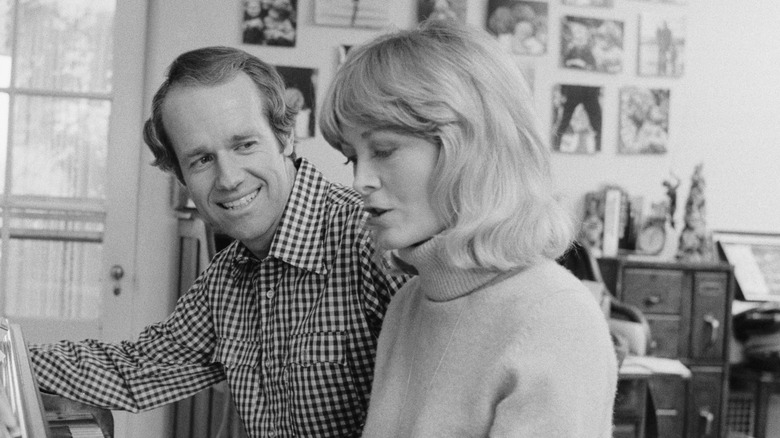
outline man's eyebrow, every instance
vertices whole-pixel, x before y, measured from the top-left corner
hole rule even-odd
[[[183,153],[183,158],[187,158],[187,159],[202,155],[206,153],[207,153],[207,148],[204,146],[199,146],[187,151],[184,155]]]

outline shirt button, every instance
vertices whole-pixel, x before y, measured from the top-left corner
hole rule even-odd
[[[266,292],[266,296],[268,299],[272,299],[274,297],[275,293],[276,292],[272,289],[271,289]]]
[[[275,437],[276,435],[276,434],[274,430],[270,430],[268,436],[271,438]]]

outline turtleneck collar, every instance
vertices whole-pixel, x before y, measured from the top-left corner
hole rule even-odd
[[[420,290],[429,299],[433,301],[448,301],[464,296],[505,277],[504,273],[482,269],[464,269],[458,268],[449,263],[444,255],[443,243],[441,237],[437,236],[417,246],[398,250],[397,255],[401,260],[413,266],[419,272],[418,279]]]

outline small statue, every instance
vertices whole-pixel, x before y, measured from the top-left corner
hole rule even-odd
[[[696,262],[705,262],[713,260],[714,252],[711,234],[706,230],[706,209],[704,193],[705,183],[702,173],[703,162],[696,166],[691,179],[690,193],[685,206],[684,227],[680,236],[677,259],[681,261]]]
[[[666,194],[668,198],[668,212],[669,222],[672,228],[676,228],[675,223],[675,216],[677,201],[677,190],[680,184],[680,180],[674,173],[670,173],[670,178],[664,181],[663,185],[666,189]]]

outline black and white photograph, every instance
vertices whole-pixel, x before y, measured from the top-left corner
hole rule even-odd
[[[553,118],[552,151],[571,154],[593,154],[601,151],[602,118],[602,87],[564,84],[560,84],[553,87]]]
[[[318,69],[296,67],[280,66],[275,67],[284,80],[286,89],[285,96],[286,103],[291,106],[298,109],[295,126],[295,135],[297,139],[303,139],[313,137],[315,133],[316,105],[316,93]]]
[[[466,23],[467,4],[467,0],[418,0],[418,22],[429,20],[453,20],[462,23]]]
[[[640,14],[639,21],[638,74],[642,76],[679,77],[684,74],[686,33],[684,17],[673,17],[649,14]]]
[[[624,40],[624,24],[620,21],[585,17],[563,16],[561,23],[561,35],[560,66],[564,68],[614,74],[623,72]]]
[[[489,0],[488,5],[486,26],[488,31],[496,37],[503,48],[509,52],[518,55],[540,56],[547,52],[548,36],[548,4],[543,2],[519,0]]]
[[[599,7],[608,7],[610,8],[614,6],[614,0],[562,0],[562,4],[569,6]]]
[[[242,43],[260,45],[294,47],[296,43],[297,21],[297,0],[243,0]]]
[[[314,24],[324,26],[331,26],[357,28],[370,28],[377,29],[386,27],[389,23],[389,18],[388,14],[391,3],[385,0],[317,0],[312,2],[314,9]]]
[[[625,154],[662,154],[667,152],[668,145],[669,123],[670,89],[653,89],[637,87],[623,87],[620,91],[620,130],[618,148],[618,153]]]

